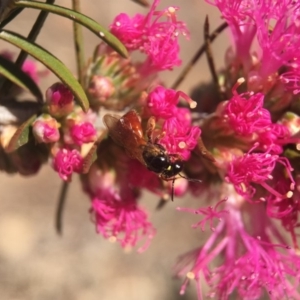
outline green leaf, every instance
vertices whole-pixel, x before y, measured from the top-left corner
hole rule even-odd
[[[299,151],[291,149],[286,149],[284,152],[284,156],[288,158],[289,159],[294,159],[298,158],[299,160],[300,155]]]
[[[1,56],[0,57],[0,74],[2,75],[18,86],[27,91],[29,91],[37,98],[38,102],[42,102],[43,97],[42,93],[39,88],[31,77],[20,69],[11,61]]]
[[[30,129],[31,124],[32,124],[37,117],[37,115],[34,115],[31,117],[20,126],[14,134],[11,139],[9,143],[5,149],[6,152],[8,153],[12,152],[16,150],[20,147],[27,143],[29,139]]]
[[[42,10],[56,14],[67,18],[71,20],[79,23],[90,30],[94,33],[105,42],[112,48],[122,56],[126,58],[128,57],[128,53],[124,45],[112,34],[106,29],[92,19],[80,13],[67,8],[62,7],[57,5],[52,5],[40,2],[34,1],[25,0],[15,1],[15,7],[24,7]]]
[[[18,47],[26,52],[46,66],[49,69],[65,84],[66,84],[73,93],[80,106],[82,107],[84,111],[87,111],[89,107],[89,103],[86,95],[83,89],[77,80],[66,66],[58,59],[46,50],[40,46],[34,43],[27,41],[26,38],[13,32],[4,30],[0,32],[0,39],[4,40]]]

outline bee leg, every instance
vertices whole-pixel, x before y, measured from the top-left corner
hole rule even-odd
[[[155,128],[156,123],[155,118],[156,117],[150,117],[148,120],[147,124],[146,133],[147,137],[149,142],[153,142],[154,144],[158,144],[158,141],[165,136],[166,132],[162,132],[156,136],[154,139],[153,135]]]
[[[156,122],[154,117],[150,117],[148,120],[147,125],[146,134],[149,142],[152,142],[153,134],[153,130],[154,132]]]
[[[179,176],[167,177],[163,174],[161,174],[158,176],[164,180],[164,182],[172,181],[171,190],[171,201],[174,201],[174,188],[175,180],[181,177]],[[168,186],[166,185],[165,185],[166,187]]]
[[[172,183],[171,196],[171,200],[174,201],[174,188],[175,178],[173,178]]]
[[[164,195],[163,193],[160,199],[157,204],[156,209],[156,210],[160,210],[161,209],[165,206],[170,199],[170,197],[168,193],[165,193]]]
[[[155,137],[154,143],[157,144],[158,144],[158,141],[166,135],[166,132],[162,131],[164,132],[162,132],[158,135]]]

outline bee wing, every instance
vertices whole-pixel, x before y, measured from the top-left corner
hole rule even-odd
[[[125,148],[127,154],[133,158],[138,159],[141,163],[145,164],[142,154],[144,146],[146,143],[143,136],[140,119],[135,111],[129,111],[128,113],[121,117],[109,114],[104,115],[103,120],[109,131],[109,134],[115,143]]]

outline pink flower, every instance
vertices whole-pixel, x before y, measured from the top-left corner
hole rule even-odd
[[[226,199],[218,202],[214,207],[210,206],[209,207],[196,209],[186,208],[177,207],[177,210],[180,211],[188,212],[206,216],[199,222],[198,222],[192,226],[192,228],[196,228],[200,227],[202,231],[204,231],[206,225],[209,221],[209,226],[212,231],[215,231],[215,227],[214,223],[216,219],[217,220],[221,221],[228,212],[227,210],[218,210],[219,207],[223,205],[226,200]]]
[[[127,194],[128,198],[122,197],[121,200],[117,199],[112,195],[101,198],[93,197],[91,205],[91,213],[94,219],[96,226],[97,232],[103,235],[103,237],[108,239],[113,242],[116,241],[120,243],[123,248],[134,247],[142,240],[146,237],[146,242],[137,251],[142,252],[146,250],[155,234],[155,230],[147,219],[147,215],[142,209],[137,206],[136,200],[133,195]]]
[[[237,0],[233,1],[227,0],[216,0],[214,1],[208,0],[206,1],[218,7],[221,12],[223,17],[229,25],[235,41],[236,51],[236,66],[241,62],[247,74],[257,62],[258,77],[262,84],[268,84],[270,77],[279,70],[282,65],[292,65],[299,60],[300,32],[298,24],[299,20],[299,3],[291,1],[273,1],[265,0],[261,1]],[[261,51],[261,58],[253,60],[250,53],[252,42],[256,35]]]
[[[71,180],[72,173],[75,172],[81,172],[83,161],[83,160],[79,152],[75,149],[71,150],[67,148],[61,148],[63,149],[59,149],[55,156],[53,160],[53,167],[56,172],[58,172],[59,175],[62,180],[67,181]]]
[[[256,27],[255,23],[253,19],[253,13],[252,9],[254,5],[251,1],[245,0],[205,0],[209,3],[218,7],[218,8],[222,14],[222,16],[229,25],[234,42],[235,50],[235,61],[230,61],[236,65],[242,64],[245,69],[249,71],[252,66],[252,60],[250,51],[252,43],[256,33]]]
[[[190,127],[192,123],[192,114],[190,109],[186,108],[183,108],[181,107],[176,109],[174,116],[175,115],[178,121],[181,125],[183,127]]]
[[[32,125],[32,127],[33,133],[35,138],[38,143],[51,143],[56,142],[60,139],[60,134],[58,129],[60,126],[58,122],[53,118],[49,115],[44,114],[37,119],[36,119]]]
[[[175,66],[180,65],[181,61],[178,57],[179,50],[178,39],[178,34],[181,33],[186,36],[188,36],[188,32],[184,23],[177,20],[176,15],[177,7],[169,7],[160,11],[155,10],[160,1],[158,0],[154,0],[149,12],[146,16],[138,14],[131,19],[129,16],[123,13],[117,16],[111,26],[111,32],[119,38],[129,50],[139,50],[147,55],[147,58],[141,72],[147,74],[167,69],[171,69]]]
[[[283,244],[277,244],[271,241],[271,239],[278,239],[284,244],[284,239],[271,222],[264,216],[264,204],[257,204],[254,209],[255,217],[250,227],[252,234],[247,231],[247,228],[243,222],[242,214],[239,208],[239,204],[241,200],[238,196],[232,193],[226,202],[225,208],[227,213],[218,215],[221,219],[219,223],[204,245],[180,257],[176,270],[177,275],[186,277],[182,286],[180,293],[184,294],[189,280],[195,279],[197,285],[198,299],[203,299],[202,280],[205,280],[210,289],[208,296],[218,299],[227,299],[234,294],[240,299],[259,299],[266,291],[271,299],[278,299],[283,297],[300,298],[297,292],[299,277],[300,261],[300,257],[288,247]],[[222,260],[217,259],[222,255]],[[201,222],[197,223],[202,226]]]
[[[291,182],[291,186],[293,187],[295,183],[291,173],[293,170],[288,160],[284,157],[279,157],[278,155],[270,154],[270,151],[263,153],[253,153],[253,149],[257,148],[257,143],[249,152],[240,157],[236,157],[229,165],[227,171],[226,181],[232,183],[235,187],[236,191],[241,195],[251,198],[256,193],[256,189],[253,185],[253,183],[259,184],[269,192],[275,195],[280,198],[286,197],[275,190],[269,185],[265,182],[272,179],[272,173],[277,163],[283,165],[289,177]]]
[[[119,192],[117,188],[116,190],[116,185],[117,175],[114,169],[111,169],[105,166],[101,170],[95,162],[89,170],[88,175],[87,181],[84,187],[86,191],[91,195],[101,199],[102,198],[111,198],[112,196],[120,202]]]
[[[259,147],[263,149],[265,151],[269,151],[275,154],[281,154],[283,151],[283,145],[287,144],[292,141],[290,138],[290,134],[287,127],[285,125],[274,123],[273,123],[261,130],[258,135],[256,140],[259,145]]]
[[[176,178],[175,182],[174,180],[174,184],[173,186],[173,181],[168,181],[169,193],[174,193],[175,196],[182,196],[186,194],[188,190],[188,181],[186,178],[178,177],[180,178]]]
[[[197,144],[201,131],[199,127],[195,126],[187,126],[183,125],[181,121],[176,117],[172,117],[165,120],[163,125],[163,129],[164,135],[163,137],[159,139],[159,144],[165,147],[165,148],[169,154],[178,154],[183,160],[187,160],[190,156],[190,152],[194,149]],[[180,114],[180,109],[178,109],[176,113]]]
[[[268,195],[266,199],[267,207],[266,211],[267,215],[271,218],[279,219],[283,227],[290,233],[295,249],[299,248],[295,231],[299,225],[298,220],[300,209],[300,193],[298,184],[299,182],[299,176],[296,177],[296,187],[292,194],[290,191],[291,188],[289,179],[285,177],[285,173],[277,171],[274,175],[273,183],[274,181],[274,188],[287,197],[283,198],[279,198],[272,194]]]
[[[70,129],[70,135],[74,143],[80,146],[84,143],[88,143],[93,142],[96,140],[96,131],[93,125],[89,122],[82,122],[84,123],[74,124]]]
[[[224,19],[229,23],[236,23],[243,24],[243,21],[247,20],[248,17],[251,16],[253,6],[250,5],[251,1],[247,0],[206,0],[209,4],[217,6],[220,11],[221,12]]]
[[[128,162],[128,168],[127,177],[128,184],[133,187],[144,188],[158,195],[163,196],[162,190],[162,186],[159,177],[155,173],[150,171],[143,165],[138,161],[134,159],[133,159]]]
[[[294,197],[290,198],[280,199],[273,197],[269,197],[267,201],[268,207],[267,206],[267,211],[269,216],[281,220],[283,226],[286,230],[291,232],[295,242],[296,240],[296,236],[294,232],[294,231],[298,225],[298,218],[300,206],[299,205],[299,199],[295,199]],[[297,243],[296,242],[295,247],[297,247]]]
[[[242,299],[257,299],[261,298],[265,290],[269,295],[271,299],[277,299],[285,297],[288,295],[297,295],[296,291],[298,272],[300,266],[300,262],[298,256],[287,251],[285,253],[281,253],[284,247],[260,242],[260,240],[247,235],[243,233],[242,238],[247,247],[246,253],[237,258],[232,263],[228,258],[227,263],[215,270],[215,276],[210,283],[215,285],[215,289],[220,298],[228,297],[235,289]],[[293,276],[295,279],[295,283],[289,281],[287,276]]]
[[[300,68],[297,63],[295,67],[289,68],[289,70],[280,75],[280,79],[284,86],[286,91],[291,91],[294,95],[298,95],[300,92]]]
[[[151,115],[156,117],[157,118],[168,118],[173,116],[177,105],[179,100],[179,96],[175,90],[169,89],[164,88],[166,87],[161,86],[157,86],[156,88],[151,91],[148,95],[147,100],[147,106]]]
[[[90,96],[98,102],[103,103],[101,102],[105,102],[108,99],[114,94],[115,90],[115,88],[113,84],[113,80],[109,77],[107,77],[99,75],[94,75],[91,79],[89,84],[88,91]]]
[[[168,31],[169,35],[164,37],[164,39],[159,39],[156,37],[149,38],[148,43],[144,45],[144,51],[147,55],[147,59],[143,67],[144,69],[148,69],[148,68],[154,72],[165,70],[172,70],[176,66],[180,66],[182,61],[179,57],[179,52],[180,48],[176,36],[174,38],[174,31],[172,27]]]
[[[186,160],[190,157],[190,152],[194,149],[197,144],[201,131],[199,127],[195,126],[191,126],[191,114],[190,110],[183,108],[178,108],[177,105],[181,97],[184,100],[189,104],[190,108],[196,108],[196,102],[194,101],[184,93],[180,91],[176,91],[171,89],[167,89],[162,86],[158,86],[150,92],[146,100],[148,111],[148,113],[158,119],[163,119],[161,134],[157,136],[159,144],[166,148],[166,149],[169,154],[178,154],[182,159]]]
[[[189,104],[190,108],[196,108],[196,102],[194,101],[187,95],[181,91],[177,91],[172,89],[168,89],[162,86],[157,85],[149,94],[146,100],[148,109],[149,109],[149,113],[157,119],[161,118],[166,119],[172,117],[176,115],[179,119],[183,114],[184,118],[185,118],[190,115],[190,111],[185,111],[185,113],[177,108],[178,103],[180,98],[181,98]],[[189,123],[191,122],[191,118],[189,117]]]
[[[37,83],[39,83],[39,71],[38,71],[36,62],[35,62],[31,60],[25,60],[25,61],[22,66],[22,70],[26,73]]]
[[[257,37],[263,52],[261,60],[260,73],[264,79],[272,73],[277,72],[280,67],[285,64],[289,65],[300,58],[298,49],[300,45],[300,32],[298,24],[299,20],[299,4],[288,1],[277,1],[269,3],[270,2],[264,0],[262,4],[256,4],[253,8],[253,18],[257,25]]]
[[[155,230],[152,225],[148,220],[147,213],[138,206],[139,191],[137,186],[132,186],[131,178],[128,178],[132,171],[137,171],[134,169],[127,169],[134,166],[129,163],[125,169],[124,166],[116,171],[109,166],[105,160],[101,162],[101,169],[97,163],[93,164],[84,183],[84,187],[91,199],[91,207],[90,211],[94,223],[95,223],[97,232],[101,234],[104,238],[108,239],[112,242],[118,242],[124,248],[131,248],[139,245],[138,251],[141,252],[146,250],[155,234]],[[132,163],[140,163],[131,160]],[[127,160],[122,161],[127,164]]]
[[[265,151],[269,151],[275,154],[281,154],[283,150],[282,146],[291,142],[290,136],[291,135],[287,127],[291,123],[284,120],[279,123],[272,123],[270,111],[264,108],[263,109],[264,101],[264,95],[260,93],[255,94],[252,92],[244,93],[239,95],[236,90],[239,85],[245,81],[244,78],[240,78],[234,86],[232,90],[234,96],[229,100],[224,102],[219,105],[216,113],[223,118],[223,122],[231,132],[231,130],[240,135],[242,139],[255,142],[260,146],[258,147]]]
[[[255,94],[251,93],[246,93],[240,95],[234,90],[234,94],[232,98],[225,104],[222,112],[223,116],[230,127],[234,132],[240,135],[245,136],[264,131],[265,127],[272,123],[270,113],[267,109],[263,108],[264,102],[264,95],[260,93]]]
[[[132,19],[125,13],[121,13],[114,19],[113,23],[110,27],[112,34],[119,38],[128,50],[135,50],[139,49],[142,45],[143,41],[143,28],[145,21],[145,16],[140,14],[136,14]]]
[[[71,91],[63,84],[59,82],[58,82],[49,87],[46,92],[46,100],[50,114],[56,117],[61,117],[66,115],[72,112],[74,107],[74,97]]]

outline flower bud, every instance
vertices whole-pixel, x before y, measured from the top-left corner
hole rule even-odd
[[[87,185],[87,189],[94,195],[101,198],[111,194],[116,196],[116,198],[120,198],[119,197],[115,188],[116,186],[116,172],[112,169],[101,169],[95,164],[93,164],[90,169],[88,175]]]
[[[300,117],[296,114],[292,112],[286,112],[279,121],[279,123],[285,126],[288,130],[291,136],[295,135],[296,134],[300,131]]]
[[[65,116],[73,111],[74,105],[74,97],[72,93],[64,84],[60,83],[56,83],[47,89],[46,94],[46,100],[48,107],[49,112],[52,116],[57,117],[61,117]]]
[[[58,173],[61,179],[65,181],[70,181],[71,179],[72,173],[75,172],[80,173],[82,169],[83,161],[83,160],[79,152],[75,149],[71,150],[67,148],[62,148],[57,151],[53,160],[53,166],[54,170]]]
[[[185,178],[177,178],[174,182],[174,189],[173,191],[175,196],[183,196],[186,192],[188,188],[188,180]],[[172,181],[168,181],[169,188],[172,194],[172,186],[173,182]]]
[[[35,138],[38,143],[51,143],[56,142],[59,140],[60,136],[58,128],[60,127],[60,124],[53,118],[50,115],[44,114],[37,118],[32,125],[33,133]]]
[[[90,96],[98,102],[104,102],[113,95],[115,91],[115,87],[114,86],[111,78],[102,76],[100,75],[94,75],[91,80],[89,84],[88,93],[89,91]]]
[[[68,117],[65,123],[65,125],[63,129],[64,133],[64,142],[69,145],[74,144],[80,146],[85,143],[90,143],[96,141],[97,137],[97,132],[94,126],[91,122],[85,121],[80,121],[79,117],[72,114],[70,118]]]
[[[80,146],[84,143],[88,143],[93,142],[96,140],[96,131],[93,125],[89,122],[81,122],[83,123],[75,124],[70,128],[70,135],[74,143]]]
[[[25,73],[31,77],[34,82],[38,84],[39,82],[39,73],[37,63],[34,61],[26,59],[22,66],[22,69]]]

